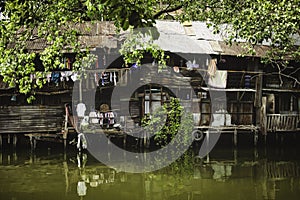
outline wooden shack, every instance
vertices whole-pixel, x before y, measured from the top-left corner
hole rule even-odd
[[[299,131],[300,101],[300,85],[289,77],[282,76],[271,66],[261,64],[261,60],[268,46],[256,46],[257,56],[239,56],[244,50],[238,45],[228,46],[219,35],[215,35],[201,22],[193,22],[191,26],[186,27],[178,22],[164,21],[158,21],[156,25],[162,39],[157,42],[169,57],[167,65],[160,73],[154,59],[146,55],[141,66],[137,66],[133,63],[126,66],[118,51],[122,41],[117,39],[116,31],[110,23],[104,22],[89,24],[94,32],[86,33],[80,38],[84,44],[92,47],[92,53],[97,55],[97,59],[87,72],[86,84],[80,88],[80,95],[84,95],[89,90],[95,91],[93,108],[86,108],[87,115],[94,109],[99,110],[101,105],[106,104],[111,108],[112,96],[115,88],[124,88],[124,92],[129,84],[139,72],[143,72],[138,82],[141,86],[137,87],[130,95],[119,93],[114,103],[114,111],[117,115],[116,121],[121,124],[127,129],[132,129],[139,125],[144,116],[163,104],[168,102],[172,96],[180,99],[182,104],[194,115],[194,125],[196,129],[206,129],[210,127],[216,110],[222,111],[225,118],[221,128],[230,132],[242,131],[246,130],[251,132],[259,130],[263,133],[278,131]],[[66,112],[65,103],[76,107],[77,101],[72,103],[74,83],[80,81],[73,77],[77,72],[72,72],[72,63],[75,55],[65,54],[66,69],[59,71],[52,72],[48,83],[41,89],[36,91],[36,100],[31,104],[26,104],[26,96],[20,94],[13,88],[9,87],[0,79],[0,134],[39,133],[59,135],[68,133],[69,127],[76,126],[75,118],[67,118],[72,114]],[[299,63],[291,62],[285,72],[295,77],[300,77]],[[213,107],[211,99],[212,92],[221,92],[227,95],[225,99],[220,99],[218,107]],[[208,81],[219,75],[223,76],[221,85],[211,85]],[[43,47],[32,45],[29,50],[39,52]],[[110,74],[108,80],[104,80],[104,74]],[[147,68],[147,73],[143,73],[144,68]]]

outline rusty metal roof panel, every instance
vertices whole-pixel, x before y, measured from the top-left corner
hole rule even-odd
[[[221,36],[221,34],[214,34],[212,30],[213,29],[208,28],[205,22],[192,22],[192,26],[194,29],[196,36],[198,40],[212,40],[221,41],[223,40]]]

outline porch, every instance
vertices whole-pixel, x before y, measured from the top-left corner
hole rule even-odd
[[[267,130],[268,132],[285,131],[300,131],[300,125],[299,127],[300,119],[300,114],[267,114]]]

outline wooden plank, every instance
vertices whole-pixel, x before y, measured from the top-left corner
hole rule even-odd
[[[58,131],[62,126],[64,110],[62,106],[43,106],[37,105],[39,106],[1,106],[0,113],[0,132],[11,133],[38,131],[46,132],[49,131]]]

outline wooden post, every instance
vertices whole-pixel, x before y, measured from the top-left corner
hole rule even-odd
[[[30,141],[31,150],[33,150],[33,142],[32,135],[29,135]]]
[[[127,137],[126,133],[123,133],[123,147],[125,150],[126,146],[126,141]]]
[[[63,163],[64,170],[65,180],[65,184],[66,186],[65,190],[66,194],[69,190],[69,184],[70,186],[69,177],[69,171],[67,162],[66,159]]]
[[[82,80],[80,76],[79,85],[79,101],[82,102]]]
[[[143,144],[145,149],[147,146],[147,133],[148,132],[144,131]]]
[[[0,132],[0,149],[2,149],[2,134]]]
[[[30,139],[31,150],[34,151],[36,148],[36,141],[35,137],[31,134],[29,135]]]
[[[65,105],[65,120],[63,134],[64,146],[64,150],[66,150],[66,143],[68,132],[68,123],[69,113],[67,105]]]
[[[209,152],[206,156],[206,162],[209,163],[210,161]]]
[[[257,161],[258,156],[259,158],[257,148],[255,146],[254,151],[254,161]]]
[[[208,164],[210,161],[208,149],[209,149],[209,139],[210,133],[209,129],[206,133],[206,145],[207,153],[206,160]]]
[[[18,158],[16,152],[14,150],[13,155],[13,161],[16,162],[17,162]]]
[[[260,109],[260,130],[263,135],[266,135],[267,133],[267,116],[266,111],[267,97],[262,97],[262,107]]]
[[[259,74],[258,75],[256,79],[255,87],[256,91],[255,96],[254,105],[256,113],[255,114],[255,125],[260,127],[261,128],[261,132],[262,134],[266,134],[264,120],[263,122],[264,115],[261,110],[266,108],[262,106],[266,106],[266,104],[264,105],[262,101],[263,101],[262,96],[263,78],[263,72],[260,68],[259,70],[259,62],[260,62],[258,58],[255,58],[254,63],[254,68],[256,72],[257,70]]]
[[[11,163],[11,158],[10,154],[8,154],[7,158],[7,162],[9,166]]]
[[[237,164],[237,150],[238,149],[234,148],[233,152],[234,156],[233,154],[234,158],[234,163]]]
[[[254,131],[254,146],[257,146],[258,139],[258,135],[257,131]]]
[[[8,134],[7,143],[10,144],[10,140],[11,140],[10,134]]]
[[[0,165],[4,164],[3,163],[2,152],[0,150]],[[0,133],[0,135],[1,135],[1,134]]]
[[[237,133],[237,129],[234,129],[234,134],[233,139],[234,145],[236,148],[238,144]]]
[[[64,142],[64,150],[66,150],[67,142],[66,138],[63,138]],[[64,136],[63,135],[63,137],[64,137]]]
[[[108,135],[108,145],[107,143],[108,147],[107,145],[108,151],[108,159],[110,162],[111,158],[111,144],[112,146],[111,141],[111,137],[112,136]]]
[[[67,137],[68,131],[65,131],[64,129],[63,136],[64,146],[64,150],[66,150],[67,142]]]
[[[256,87],[255,85],[256,89],[255,98],[254,105],[256,108],[260,108],[262,105],[262,87],[263,83],[262,85],[263,79],[262,72],[263,71],[259,70],[259,73],[256,79]],[[258,114],[259,117],[259,113],[255,113]]]
[[[13,136],[13,147],[16,148],[17,140],[17,135],[15,133]]]

